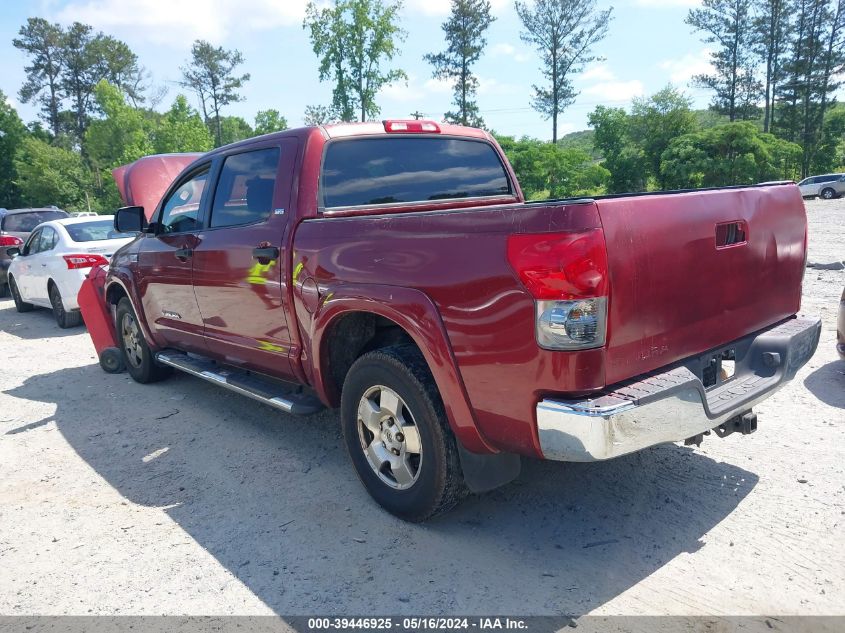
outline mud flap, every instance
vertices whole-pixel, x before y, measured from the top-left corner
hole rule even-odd
[[[502,486],[512,481],[521,473],[521,459],[519,455],[511,453],[481,454],[469,452],[458,442],[458,446],[461,465],[465,482],[470,491],[474,493],[483,493]]]

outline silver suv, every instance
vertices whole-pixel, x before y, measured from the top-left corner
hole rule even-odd
[[[820,197],[824,199],[833,199],[845,194],[845,174],[839,173],[837,174],[831,174],[815,176],[811,176],[799,182],[798,186],[802,196],[805,198]]]

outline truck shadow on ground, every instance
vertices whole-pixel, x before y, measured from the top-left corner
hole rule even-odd
[[[186,375],[176,375],[162,383],[142,387],[123,375],[109,375],[92,365],[31,377],[7,394],[18,398],[55,403],[57,428],[81,457],[129,501],[162,509],[269,607],[280,614],[581,614],[605,604],[679,555],[702,548],[702,537],[730,514],[758,482],[757,476],[734,465],[716,462],[698,452],[673,445],[599,464],[566,464],[526,460],[521,477],[505,488],[468,500],[448,515],[423,525],[408,525],[385,513],[371,501],[353,473],[342,445],[335,411],[295,419]],[[100,397],[91,399],[89,386],[96,386]]]
[[[805,378],[804,385],[812,394],[827,405],[845,409],[845,361],[837,359],[822,366],[814,371]]]

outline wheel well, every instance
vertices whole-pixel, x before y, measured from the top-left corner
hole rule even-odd
[[[113,305],[117,305],[122,298],[128,296],[125,290],[117,283],[112,283],[109,287],[106,292],[106,299],[109,304]]]
[[[324,339],[322,356],[323,366],[329,369],[323,373],[329,383],[326,390],[330,397],[338,401],[346,375],[354,362],[362,355],[373,350],[400,344],[411,345],[419,349],[410,335],[399,325],[386,317],[366,312],[353,312],[341,316],[331,323],[329,331]]]

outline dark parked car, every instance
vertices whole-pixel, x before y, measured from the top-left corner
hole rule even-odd
[[[7,274],[11,259],[7,252],[9,247],[20,247],[26,240],[34,228],[43,222],[69,217],[68,213],[55,207],[43,208],[0,209],[0,297],[4,297],[8,291]]]

